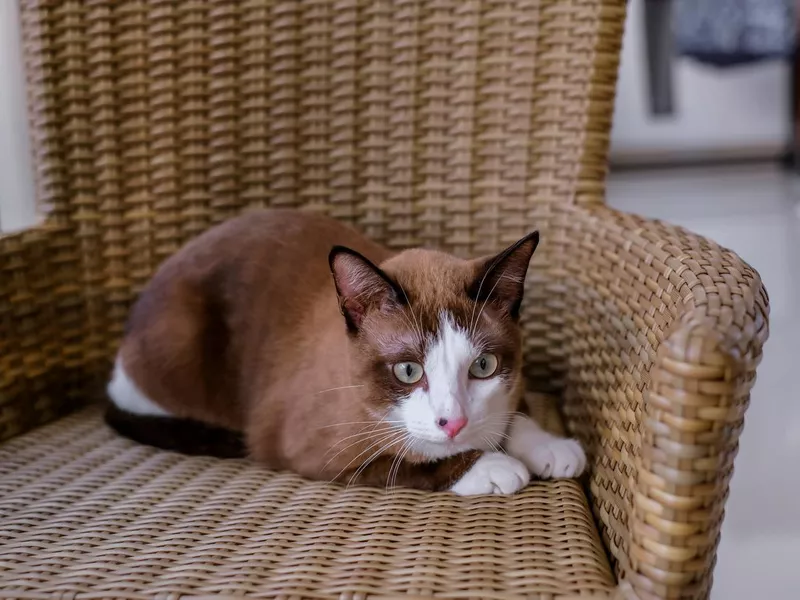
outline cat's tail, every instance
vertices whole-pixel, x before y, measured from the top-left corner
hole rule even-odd
[[[110,402],[105,415],[105,420],[111,427],[124,436],[140,443],[166,450],[174,451],[189,455],[200,455],[224,458],[241,458],[248,455],[242,434],[227,429],[211,426],[195,420],[162,416],[142,415],[122,410]]]

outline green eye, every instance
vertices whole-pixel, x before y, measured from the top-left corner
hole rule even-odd
[[[474,378],[483,379],[488,378],[494,374],[498,365],[498,359],[494,354],[488,353],[483,353],[471,364],[469,372]]]
[[[393,372],[396,378],[401,382],[407,384],[413,384],[419,382],[424,373],[423,367],[419,364],[414,362],[402,362],[394,365],[393,368]]]

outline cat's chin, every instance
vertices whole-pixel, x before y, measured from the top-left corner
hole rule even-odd
[[[487,444],[473,443],[469,441],[454,441],[450,440],[440,441],[433,441],[420,438],[415,438],[412,447],[412,451],[423,460],[431,461],[444,459],[465,452],[473,450],[484,450],[488,451],[494,449]],[[498,442],[497,446],[501,446]]]

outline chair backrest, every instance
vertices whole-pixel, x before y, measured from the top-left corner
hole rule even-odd
[[[299,206],[350,221],[376,239],[394,247],[432,245],[461,254],[492,253],[536,226],[546,233],[539,260],[547,261],[547,231],[555,204],[601,202],[617,66],[624,16],[625,0],[163,0],[25,0],[21,9],[39,204],[47,219],[33,231],[0,241],[0,267],[14,270],[16,277],[0,287],[0,318],[10,333],[7,339],[31,349],[23,364],[47,364],[57,390],[59,368],[94,375],[106,369],[122,331],[130,302],[158,264],[191,236],[250,206]],[[24,378],[15,370],[13,397],[24,397]],[[25,299],[38,298],[38,313],[24,310]]]

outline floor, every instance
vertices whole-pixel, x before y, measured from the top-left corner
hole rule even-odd
[[[800,276],[800,179],[769,166],[620,172],[611,175],[608,194],[610,204],[616,208],[669,221],[706,236],[730,248],[759,271],[770,295],[771,333],[752,396],[741,441],[718,556],[712,600],[767,598],[771,600],[796,599],[800,588],[800,433],[800,375],[795,371],[800,350],[800,307],[797,303]]]

